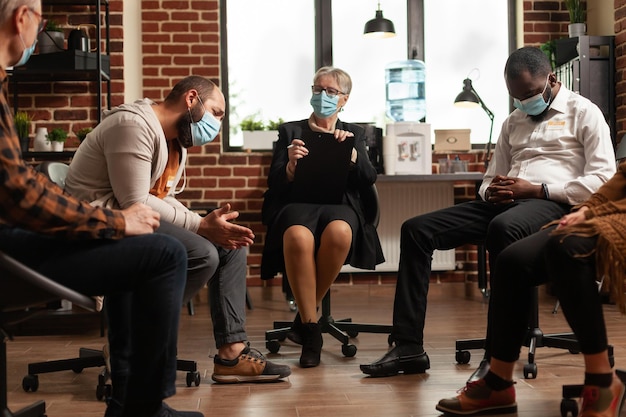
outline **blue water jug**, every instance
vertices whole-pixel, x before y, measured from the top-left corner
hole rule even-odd
[[[394,121],[407,121],[418,122],[424,118],[426,114],[425,87],[425,62],[418,60],[404,60],[389,63],[385,68],[386,90],[386,113],[388,117]]]

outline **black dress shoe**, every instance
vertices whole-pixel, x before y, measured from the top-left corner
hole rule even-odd
[[[490,369],[490,363],[488,359],[482,359],[478,367],[472,374],[467,381],[468,383],[471,382],[478,381],[476,380],[482,379],[486,376]]]
[[[359,365],[362,372],[373,377],[379,377],[394,376],[401,372],[406,374],[423,373],[430,368],[429,358],[425,352],[411,354],[406,352],[402,352],[401,347],[396,346],[392,349],[380,359],[368,365]]]

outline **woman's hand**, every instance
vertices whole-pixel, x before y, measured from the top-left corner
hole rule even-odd
[[[338,129],[336,129],[334,133],[334,135],[335,139],[339,142],[343,142],[347,137],[353,137],[354,135],[352,132]]]
[[[585,213],[589,208],[586,206],[582,206],[580,209],[572,213],[567,214],[562,217],[559,222],[557,229],[564,227],[573,225],[584,222],[586,219]]]
[[[288,163],[286,167],[286,171],[288,180],[293,181],[295,170],[296,165],[298,160],[306,156],[309,152],[305,145],[304,141],[300,139],[293,139],[291,143],[287,146],[288,156]]]

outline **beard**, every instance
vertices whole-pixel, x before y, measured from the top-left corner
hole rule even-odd
[[[177,138],[179,142],[184,148],[188,148],[193,146],[193,140],[191,130],[191,123],[195,120],[199,120],[203,117],[205,109],[202,105],[197,105],[192,108],[181,116],[176,125],[177,133]]]

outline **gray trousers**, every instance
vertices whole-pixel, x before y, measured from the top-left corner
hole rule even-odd
[[[228,250],[214,244],[198,234],[166,222],[162,222],[157,232],[173,236],[183,244],[187,251],[188,259],[187,280],[184,292],[183,300],[185,304],[208,283],[209,291],[209,299],[214,337],[217,349],[225,344],[248,340],[245,330],[246,310],[246,289],[247,253],[246,249]]]

